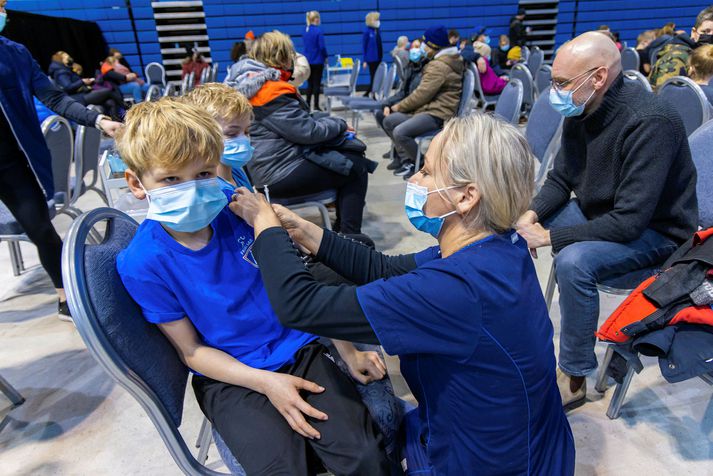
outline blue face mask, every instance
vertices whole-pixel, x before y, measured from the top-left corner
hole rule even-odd
[[[584,111],[584,109],[589,100],[593,97],[595,90],[593,90],[589,97],[580,105],[576,105],[574,102],[573,96],[576,91],[586,83],[586,80],[574,89],[570,91],[557,90],[555,87],[551,87],[549,95],[549,99],[551,104],[554,109],[565,117],[572,117],[581,115]],[[597,71],[594,71],[586,78],[588,79]]]
[[[5,12],[0,12],[0,32],[3,30],[6,25],[7,17],[7,13]]]
[[[249,137],[243,134],[242,134],[233,138],[224,139],[224,151],[221,159],[221,163],[236,168],[242,167],[250,161],[254,151],[254,147],[251,146]]]
[[[149,206],[147,218],[160,222],[173,230],[180,232],[195,232],[209,225],[228,203],[228,199],[222,190],[217,178],[187,181],[181,184],[162,187],[146,192],[149,200]]]
[[[409,51],[409,60],[412,62],[418,62],[422,57],[424,53],[420,48],[411,48]]]
[[[428,233],[437,239],[443,225],[445,218],[456,213],[456,210],[437,217],[429,217],[425,216],[424,207],[428,198],[428,195],[432,193],[459,187],[460,186],[452,186],[434,190],[429,192],[427,188],[408,182],[405,198],[405,209],[407,217],[414,227],[420,231]]]
[[[490,41],[491,41],[490,37],[487,35],[485,35],[483,39],[483,43],[490,45]]]
[[[500,48],[503,52],[507,52],[510,48],[510,44],[505,44],[507,45],[500,46]]]

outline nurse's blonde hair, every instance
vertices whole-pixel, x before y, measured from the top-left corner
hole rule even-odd
[[[452,119],[446,123],[440,139],[441,148],[436,166],[443,171],[446,183],[436,185],[440,187],[474,184],[480,193],[480,202],[477,208],[463,218],[466,227],[474,231],[487,231],[501,233],[513,228],[518,218],[528,209],[534,193],[534,157],[524,136],[513,125],[487,115],[477,113],[468,116]]]
[[[310,11],[306,13],[306,21],[308,26],[312,25],[316,25],[320,23],[321,21],[320,14],[319,12],[315,10],[316,11]]]
[[[366,15],[365,20],[366,25],[370,27],[375,27],[375,22],[380,20],[380,13],[375,11],[372,11]]]

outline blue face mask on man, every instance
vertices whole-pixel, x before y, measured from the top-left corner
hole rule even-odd
[[[445,218],[456,213],[456,210],[437,217],[427,217],[424,211],[424,207],[428,199],[428,195],[432,193],[460,187],[456,185],[434,190],[429,192],[427,188],[408,182],[405,198],[405,209],[407,217],[414,227],[420,231],[428,233],[437,239],[445,220]]]
[[[500,46],[501,51],[506,52],[510,49],[510,44],[505,44]]]
[[[157,221],[178,232],[195,232],[209,225],[229,202],[217,178],[190,181],[159,188],[146,192],[149,202],[147,218]]]
[[[224,141],[224,151],[220,162],[231,167],[238,168],[242,167],[250,161],[254,151],[254,147],[252,147],[248,136],[242,134],[235,137],[226,139]]]
[[[409,59],[410,61],[415,63],[420,61],[424,54],[423,50],[420,48],[411,48],[409,51]]]
[[[573,97],[574,93],[584,85],[592,76],[596,71],[597,68],[589,74],[584,82],[572,90],[568,91],[560,90],[553,86],[550,90],[549,97],[550,102],[553,108],[554,109],[565,117],[573,117],[581,115],[584,111],[586,105],[593,96],[596,91],[594,89],[587,99],[580,105],[575,104]],[[579,77],[586,73],[576,76],[567,82],[575,80]]]

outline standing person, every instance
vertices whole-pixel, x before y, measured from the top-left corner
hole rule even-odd
[[[364,95],[366,96],[370,94],[372,90],[375,73],[383,57],[383,49],[382,40],[380,34],[380,12],[370,12],[365,17],[366,28],[363,34],[362,43],[363,60],[368,66],[370,74],[370,82],[367,90]]]
[[[310,75],[308,80],[307,99],[307,104],[312,107],[314,111],[321,111],[319,104],[321,85],[325,62],[328,58],[328,54],[325,43],[324,35],[320,27],[321,23],[321,18],[318,11],[311,11],[306,14],[307,27],[303,37],[304,49],[304,55],[309,63],[310,71]],[[314,97],[314,103],[311,102]]]
[[[61,273],[61,261],[62,241],[53,226],[48,211],[48,200],[54,196],[54,190],[50,152],[44,139],[36,113],[33,96],[39,99],[56,113],[82,125],[95,127],[112,136],[122,124],[111,121],[108,117],[87,109],[52,84],[24,46],[0,36],[0,65],[13,65],[13,68],[0,67],[0,173],[0,200],[9,210],[38,250],[40,262],[49,275],[58,295],[58,314],[61,319],[70,320]],[[5,10],[6,0],[0,0],[0,32],[3,28],[7,14]]]
[[[598,32],[587,32],[564,44],[559,50],[553,64],[550,100],[552,107],[565,116],[560,150],[543,186],[527,211],[518,222],[518,231],[527,241],[530,249],[552,245],[561,314],[561,328],[558,375],[558,383],[563,405],[570,407],[586,400],[586,376],[597,369],[597,360],[594,352],[599,314],[599,298],[597,284],[604,280],[661,264],[695,231],[698,218],[696,194],[696,174],[682,120],[672,106],[639,86],[624,81],[619,50],[608,37]]]
[[[510,19],[509,34],[510,42],[513,46],[517,46],[521,47],[525,45],[527,37],[527,29],[524,25],[523,22],[526,16],[526,12],[524,8],[519,8],[516,15]]]

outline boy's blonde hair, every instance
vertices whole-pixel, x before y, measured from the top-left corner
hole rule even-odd
[[[294,64],[295,53],[294,46],[289,36],[277,30],[265,33],[255,40],[249,53],[249,57],[264,64],[269,67],[280,69],[287,69]]]
[[[122,159],[130,169],[140,177],[149,170],[156,168],[176,169],[198,160],[203,160],[208,165],[218,165],[223,151],[223,138],[220,126],[210,114],[199,106],[175,99],[166,97],[154,102],[146,101],[133,106],[126,114],[124,127],[117,133],[116,146]]]
[[[709,44],[704,44],[693,50],[693,51],[689,57],[689,67],[692,68],[692,79],[700,81],[709,81],[713,76],[713,45]]]
[[[224,84],[220,83],[209,83],[198,86],[182,98],[184,101],[199,106],[210,114],[216,119],[221,121],[228,122],[237,119],[247,118],[252,121],[253,115],[253,110],[247,98],[235,89]]]

